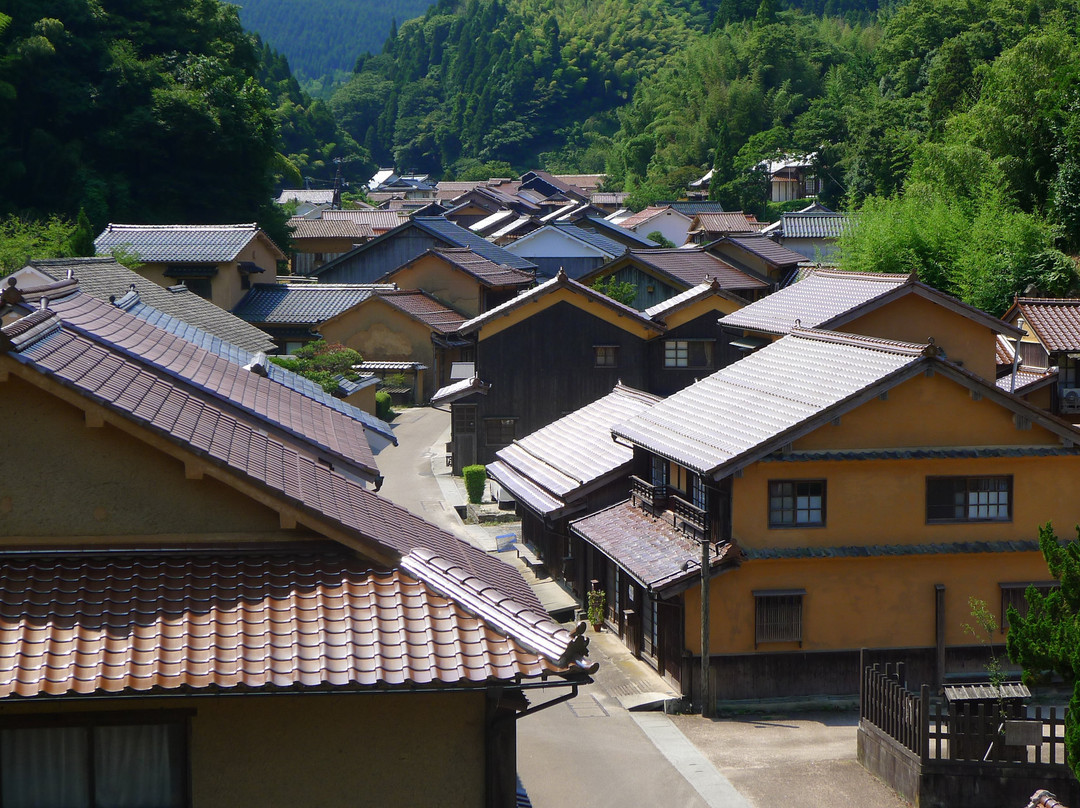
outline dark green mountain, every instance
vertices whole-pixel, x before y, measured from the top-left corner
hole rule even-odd
[[[394,21],[400,22],[422,15],[433,0],[274,0],[231,0],[240,10],[241,21],[247,30],[258,33],[263,40],[287,58],[295,74],[301,79],[316,79],[353,69],[357,57],[366,52],[380,52]]]

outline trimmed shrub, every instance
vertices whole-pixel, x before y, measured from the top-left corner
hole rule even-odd
[[[385,421],[390,419],[392,415],[391,404],[392,406],[392,399],[389,393],[382,391],[378,391],[375,396],[376,410],[376,416]]]
[[[482,501],[487,477],[485,465],[471,465],[463,468],[462,472],[466,489],[470,503],[477,504]]]

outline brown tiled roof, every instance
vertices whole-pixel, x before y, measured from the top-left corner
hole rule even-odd
[[[524,286],[535,282],[535,277],[533,273],[496,263],[477,254],[470,248],[447,248],[435,248],[433,252],[443,257],[456,267],[474,277],[486,286],[491,287]]]
[[[1054,794],[1044,789],[1036,791],[1032,796],[1026,808],[1068,808],[1057,800]]]
[[[359,222],[348,219],[309,219],[301,217],[294,217],[288,221],[288,226],[292,228],[291,238],[298,239],[333,238],[339,239],[352,238],[358,240],[374,238],[375,232],[371,224],[366,222]]]
[[[760,231],[765,223],[759,223],[740,211],[715,213],[707,212],[697,214],[695,218],[696,228],[693,224],[692,229],[713,233],[751,233]]]
[[[316,459],[315,437],[300,435],[289,442],[268,434],[263,420],[255,419],[249,412],[229,407],[200,391],[188,389],[181,376],[172,376],[106,344],[100,345],[65,329],[46,335],[9,356],[39,374],[57,382],[130,421],[135,422],[217,466],[269,492],[275,500],[298,509],[344,533],[346,540],[359,548],[402,556],[423,547],[468,569],[477,576],[527,606],[540,608],[537,598],[515,569],[384,499]],[[316,426],[309,421],[304,427],[308,432]],[[12,326],[6,326],[2,333],[8,337]]]
[[[1033,333],[1048,352],[1080,350],[1080,299],[1074,298],[1055,299],[1051,298],[1019,298],[1005,316],[1005,320],[1014,320],[1013,315],[1019,312]]]
[[[618,222],[619,226],[628,229],[632,229],[660,215],[666,211],[671,209],[670,206],[650,206]]]
[[[1009,340],[999,334],[995,340],[995,359],[997,365],[1012,365],[1014,358],[1014,350]]]
[[[251,414],[275,428],[315,444],[324,453],[345,461],[372,475],[378,474],[376,462],[361,426],[336,410],[298,392],[247,370],[223,357],[205,350],[122,310],[84,294],[75,294],[50,302],[51,307],[69,327],[90,337],[94,342],[138,358],[155,370],[182,380],[197,389]],[[101,357],[106,366],[120,368],[121,360],[116,357]],[[126,395],[133,398],[141,395],[131,387]],[[139,401],[133,400],[133,408],[139,408]],[[141,394],[149,395],[147,387]]]
[[[701,570],[701,550],[699,544],[674,527],[668,519],[653,515],[628,500],[591,515],[571,522],[572,531],[614,560],[633,577],[650,589],[661,590],[699,575]],[[739,557],[739,550],[734,544],[724,543],[713,557],[712,567]]]
[[[629,253],[639,262],[651,267],[677,281],[686,287],[693,287],[704,283],[709,279],[716,279],[723,289],[760,289],[770,287],[769,282],[734,267],[720,258],[700,248],[675,248],[667,249],[633,250]]]
[[[437,571],[435,586],[404,570],[377,572],[353,557],[331,554],[238,554],[28,557],[8,553],[0,563],[0,698],[183,690],[207,690],[476,686],[559,673],[576,664],[587,644],[546,620],[456,575],[452,567],[431,567],[432,558],[417,562]],[[449,596],[438,591],[449,583],[458,590]]]
[[[443,305],[421,290],[378,291],[375,296],[443,335],[456,331],[467,318]]]
[[[368,225],[377,236],[402,224],[406,219],[396,211],[380,210],[371,210],[328,210],[322,212],[322,219],[327,221],[340,220],[347,220],[362,225]]]
[[[720,243],[728,243],[753,254],[770,264],[777,267],[790,267],[806,260],[805,256],[788,249],[766,237],[754,235],[755,236],[731,236],[722,238]]]

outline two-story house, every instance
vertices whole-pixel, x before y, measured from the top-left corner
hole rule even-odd
[[[1073,423],[1080,421],[1080,298],[1041,298],[1017,297],[1002,319],[1026,332],[1017,345],[1006,346],[1019,351],[1014,364],[1021,377],[1018,385],[1005,372],[1000,383],[1028,397],[1044,409]]]

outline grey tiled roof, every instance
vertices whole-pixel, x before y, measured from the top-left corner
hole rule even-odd
[[[704,283],[708,278],[716,279],[724,289],[766,289],[772,285],[766,280],[735,267],[727,261],[699,247],[631,250],[634,259],[667,276],[678,284],[691,287]]]
[[[1013,385],[1011,373],[996,379],[996,386],[1006,392],[1014,392],[1021,395],[1031,391],[1026,388],[1034,386],[1041,386],[1041,382],[1048,384],[1057,381],[1060,372],[1055,368],[1035,368],[1022,366],[1017,369],[1015,384],[1015,389],[1010,389]]]
[[[295,201],[303,203],[320,204],[325,204],[329,205],[333,202],[334,192],[332,189],[287,189],[282,191],[276,201],[279,204],[284,204],[291,201]]]
[[[576,224],[568,222],[557,222],[551,226],[612,256],[619,256],[628,249],[625,245],[592,229],[580,227]]]
[[[504,249],[493,244],[482,237],[441,217],[416,217],[411,221],[418,226],[438,236],[453,246],[471,248],[474,252],[495,263],[525,270],[532,270],[536,268],[533,263]]]
[[[782,214],[781,229],[784,238],[803,238],[838,239],[851,225],[852,219],[844,213],[815,212],[787,213]]]
[[[661,320],[667,315],[690,304],[714,295],[738,301],[740,305],[744,304],[745,300],[723,290],[719,282],[715,278],[695,286],[677,295],[644,310],[647,317]]]
[[[95,248],[98,254],[107,254],[119,247],[136,253],[141,261],[149,263],[220,263],[234,261],[243,249],[253,240],[261,236],[277,253],[282,260],[285,256],[255,224],[219,225],[138,225],[110,223],[95,240]]]
[[[251,352],[264,352],[277,350],[270,336],[242,319],[201,298],[182,285],[165,288],[122,266],[110,257],[44,260],[31,260],[30,265],[58,280],[65,278],[69,269],[78,280],[80,291],[102,300],[122,297],[134,287],[144,303],[213,336]]]
[[[821,332],[799,330],[658,403],[644,413],[614,428],[613,433],[699,473],[711,473],[722,468],[733,471],[771,452],[775,442],[787,443],[802,429],[809,429],[824,412],[873,386],[929,360],[923,356],[924,346]]]
[[[357,241],[373,238],[375,234],[370,224],[357,222],[347,219],[309,219],[301,217],[295,217],[289,220],[288,225],[292,229],[291,238],[296,239],[353,239]]]
[[[939,448],[851,450],[796,451],[771,455],[762,458],[761,462],[811,462],[833,460],[930,459],[946,458],[951,459],[1011,457],[1048,457],[1072,455],[1076,454],[1075,450],[1062,447],[1040,446],[1024,446],[1016,447],[1003,446],[999,447],[967,448]]]
[[[658,246],[656,243],[626,228],[608,221],[598,216],[585,216],[584,221],[588,222],[588,226],[605,234],[613,240],[619,240],[632,243],[642,248],[654,248]]]
[[[614,442],[611,435],[612,426],[633,417],[659,401],[659,397],[618,384],[608,395],[497,451],[498,466],[489,465],[489,475],[498,480],[517,497],[542,515],[549,515],[562,506],[550,507],[555,501],[564,504],[576,498],[583,489],[612,474],[631,462],[633,455],[631,448]],[[526,485],[516,485],[518,479],[525,480]],[[504,479],[503,469],[509,470]]]
[[[806,260],[805,256],[785,248],[769,238],[762,236],[729,236],[722,240],[754,254],[769,263],[779,267],[791,266]]]
[[[255,323],[278,324],[316,325],[368,299],[375,290],[391,288],[385,285],[329,284],[254,284],[234,309],[234,314],[247,321]]]
[[[831,321],[885,295],[910,281],[910,275],[877,273],[854,273],[820,269],[811,271],[800,281],[777,291],[721,319],[722,326],[780,334],[787,333],[798,324],[804,328],[827,327]]]

